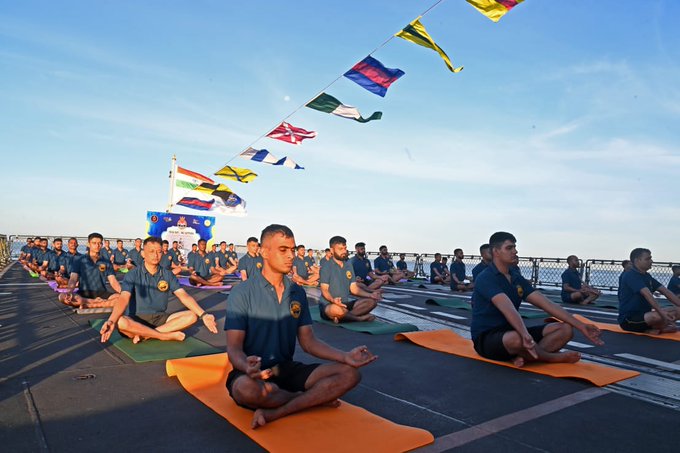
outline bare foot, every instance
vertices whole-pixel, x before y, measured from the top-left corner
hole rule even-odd
[[[375,320],[375,316],[371,314],[367,314],[363,315],[357,316],[357,320],[359,321],[368,322],[373,321]]]
[[[137,344],[142,341],[142,339],[139,335],[135,335],[132,339],[133,344]]]
[[[341,405],[341,401],[339,399],[335,399],[335,400],[322,404],[322,406],[326,407],[335,408],[339,407]]]
[[[339,324],[340,321],[338,317],[333,317],[332,319],[335,324]]]
[[[574,351],[566,351],[564,352],[560,352],[547,354],[547,356],[544,361],[556,363],[574,363],[578,362],[581,358],[581,353]]]
[[[259,427],[264,426],[267,422],[264,411],[263,409],[257,409],[254,413],[253,418],[251,424],[252,429],[256,429]]]
[[[178,341],[182,341],[184,340],[186,336],[183,332],[179,331],[177,332],[170,332],[168,338],[170,340]]]
[[[661,329],[660,333],[673,333],[678,331],[678,328],[674,325],[667,325],[662,329]]]
[[[525,365],[525,361],[523,357],[519,356],[517,356],[512,359],[513,366],[514,365],[517,367],[522,367]]]

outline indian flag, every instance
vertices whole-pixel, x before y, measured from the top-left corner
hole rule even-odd
[[[174,184],[172,192],[172,203],[177,204],[182,199],[191,193],[195,194],[194,190],[199,188],[203,184],[216,184],[213,180],[199,173],[191,171],[181,167],[177,166],[174,173]]]
[[[176,170],[175,177],[175,186],[178,188],[188,190],[192,190],[198,187],[203,183],[214,184],[216,183],[213,180],[199,173],[188,170],[184,168],[178,166]]]
[[[351,119],[363,123],[374,120],[379,120],[382,116],[382,112],[374,112],[369,118],[363,118],[357,108],[347,105],[342,104],[340,101],[332,96],[325,93],[322,93],[306,105],[309,108],[328,113],[345,118]]]

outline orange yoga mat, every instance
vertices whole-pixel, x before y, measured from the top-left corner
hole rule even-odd
[[[680,332],[669,333],[659,334],[654,334],[634,332],[623,330],[618,324],[614,324],[598,322],[592,321],[585,317],[580,315],[572,315],[577,319],[585,323],[590,323],[595,325],[602,330],[614,332],[621,333],[645,336],[653,338],[680,341]]]
[[[373,414],[359,407],[343,402],[338,408],[320,407],[311,409],[282,418],[255,430],[250,426],[253,415],[252,411],[237,406],[228,394],[225,385],[227,375],[232,368],[225,353],[169,360],[165,363],[168,376],[176,376],[184,388],[195,397],[223,417],[253,440],[270,452],[292,451],[299,452],[387,452],[408,451],[432,443],[434,439],[432,434],[424,430],[397,424]],[[348,433],[338,437],[336,433]]]
[[[517,367],[510,362],[492,360],[482,357],[474,350],[472,341],[463,338],[449,329],[431,331],[399,333],[395,335],[395,341],[408,340],[418,345],[430,349],[512,368],[520,370],[562,378],[570,377],[586,380],[600,387],[639,375],[638,372],[631,371],[590,363],[578,362],[573,364],[555,363],[529,363],[522,367]]]

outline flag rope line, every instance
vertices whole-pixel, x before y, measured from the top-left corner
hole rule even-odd
[[[238,153],[231,157],[221,168],[229,165],[236,157],[240,156],[243,152],[252,147],[262,139],[264,138],[278,127],[281,123],[285,121],[307,105],[309,103],[315,99],[333,85],[344,76],[344,72],[324,87],[310,99],[295,109],[293,111],[283,118],[265,133],[260,136]],[[393,33],[390,37],[368,54],[370,56],[381,49],[396,37]],[[433,9],[445,0],[438,0],[422,13],[418,16],[423,17]]]

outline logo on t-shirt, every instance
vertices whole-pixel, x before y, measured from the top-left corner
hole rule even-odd
[[[106,270],[106,264],[102,263],[100,264],[99,265],[99,269],[102,273],[103,272]]]
[[[521,285],[517,285],[517,294],[520,296],[518,297],[523,297],[524,291]]]
[[[206,265],[207,264],[211,263],[210,262],[210,261],[207,257],[205,260]]]
[[[257,264],[256,262],[256,265],[257,269],[261,269],[262,268],[262,264],[258,262]]]
[[[351,272],[348,270],[347,272],[346,270],[346,275],[347,279],[350,279],[351,281],[352,276]]]
[[[122,254],[123,256],[127,256],[127,252],[123,251]]]
[[[172,256],[169,255],[168,258],[168,260],[172,260]]]
[[[167,281],[163,280],[160,280],[157,285],[157,289],[162,292],[163,292],[167,291],[169,286]]]
[[[365,264],[366,268],[370,268],[370,264],[367,260]]]
[[[290,305],[290,312],[292,316],[296,319],[301,315],[302,308],[301,303],[296,301],[292,301]]]

